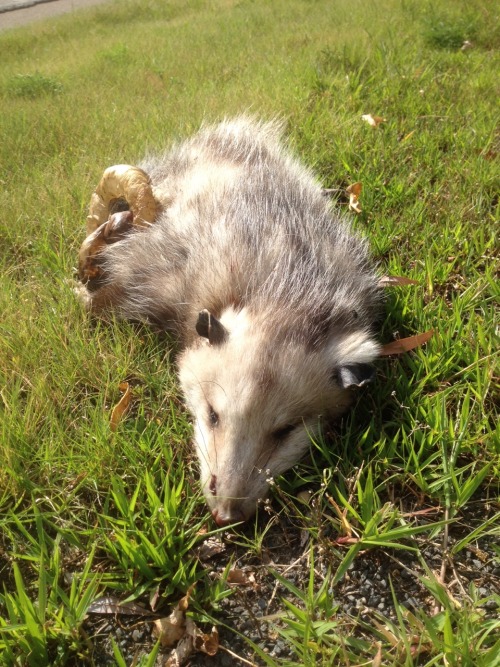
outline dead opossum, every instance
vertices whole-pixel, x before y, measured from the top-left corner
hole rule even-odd
[[[97,216],[89,216],[89,237],[82,248],[81,269],[89,310],[98,314],[110,308],[123,318],[154,323],[177,333],[184,348],[178,359],[180,383],[194,420],[194,438],[200,463],[202,487],[216,522],[222,526],[249,518],[268,491],[269,480],[297,463],[318,427],[318,418],[339,416],[350,404],[354,387],[364,384],[372,374],[371,363],[380,350],[373,331],[377,316],[380,290],[365,244],[333,210],[313,176],[282,145],[279,125],[240,118],[205,129],[164,155],[146,160],[140,169],[156,208],[152,223],[133,208],[132,195],[120,197],[117,189],[103,206],[106,212],[129,207],[131,211],[113,213],[107,223]]]

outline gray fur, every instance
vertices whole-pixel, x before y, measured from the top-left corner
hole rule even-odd
[[[308,446],[308,433],[316,429],[319,416],[334,416],[347,408],[352,393],[335,380],[342,367],[368,363],[378,354],[373,332],[380,292],[365,242],[352,233],[347,222],[333,212],[317,181],[282,147],[279,124],[261,124],[242,118],[204,129],[163,156],[151,158],[140,166],[150,175],[157,196],[161,197],[162,213],[152,227],[138,230],[102,251],[108,283],[89,296],[89,306],[95,313],[111,308],[124,318],[156,323],[177,333],[184,349],[179,358],[180,381],[195,421],[195,440],[199,455],[205,496],[219,524],[248,517],[267,490],[269,479],[295,463]],[[206,310],[228,330],[227,340],[214,346],[195,330],[201,311]],[[287,424],[294,425],[291,434],[285,433]]]

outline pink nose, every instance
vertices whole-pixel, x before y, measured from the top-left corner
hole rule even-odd
[[[233,509],[226,511],[214,509],[212,515],[217,525],[221,527],[236,523],[244,522],[246,518],[242,511],[237,509]]]

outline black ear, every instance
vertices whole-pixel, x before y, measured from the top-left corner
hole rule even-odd
[[[218,320],[207,310],[205,309],[200,311],[196,325],[196,330],[199,335],[208,339],[211,345],[219,345],[225,342],[228,336],[228,332],[219,320]]]
[[[339,367],[336,374],[338,384],[345,389],[355,387],[361,387],[373,381],[375,374],[375,368],[369,364],[352,364]]]

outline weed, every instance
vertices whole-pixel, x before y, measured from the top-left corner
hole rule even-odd
[[[63,89],[62,83],[56,79],[37,72],[33,74],[19,74],[15,75],[8,80],[6,86],[8,93],[15,97],[34,99],[46,95],[53,95],[61,93]]]

